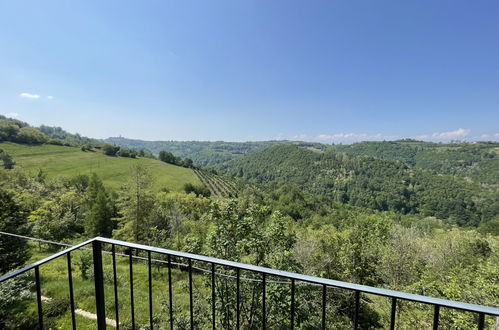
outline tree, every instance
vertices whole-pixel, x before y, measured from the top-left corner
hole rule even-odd
[[[105,190],[102,180],[98,177],[96,173],[92,173],[92,175],[88,181],[88,176],[87,178],[83,177],[79,178],[78,177],[74,180],[77,180],[77,184],[81,184],[86,190],[86,194],[85,198],[87,203],[87,206],[90,208],[95,201],[99,192]]]
[[[19,206],[15,203],[13,194],[4,189],[0,188],[0,231],[18,234],[26,234],[27,230],[27,218],[20,210]],[[29,258],[29,248],[26,240],[14,237],[4,235],[0,235],[0,273],[4,273],[10,270],[23,265]]]
[[[15,141],[15,139],[19,131],[20,127],[19,125],[15,123],[10,120],[0,120],[0,141]]]
[[[291,252],[295,242],[295,236],[287,229],[291,219],[282,216],[279,212],[271,213],[267,207],[259,205],[253,205],[241,211],[237,202],[233,200],[214,208],[212,214],[215,225],[208,238],[210,251],[213,256],[233,261],[239,261],[261,266],[290,271],[298,271],[300,268],[293,258]],[[216,281],[217,301],[217,314],[221,328],[232,328],[235,323],[235,307],[236,287],[234,282],[224,277],[217,277]],[[283,321],[288,322],[289,304],[289,288],[269,283],[267,287],[268,297],[267,323],[270,328],[285,328]],[[261,293],[262,289],[261,283],[249,283],[245,281],[241,285],[241,309],[246,311],[242,317],[242,327],[251,329],[256,328],[261,324],[261,313],[259,313],[262,299]],[[234,270],[223,270],[226,274],[235,276]]]
[[[193,161],[192,159],[188,158],[184,158],[183,162],[183,166],[188,168],[192,168],[194,166]]]
[[[28,219],[32,228],[32,234],[36,237],[48,240],[60,241],[72,237],[76,234],[82,232],[82,221],[80,211],[80,196],[76,194],[76,191],[62,191],[52,193],[51,199],[47,200],[37,209],[31,212]]]
[[[159,152],[159,160],[160,160],[167,163],[174,164],[176,163],[176,157],[170,152],[168,152],[163,150]]]
[[[499,236],[499,215],[493,219],[486,222],[482,222],[478,228],[478,231],[485,234],[485,233],[489,233],[493,235]]]
[[[137,164],[132,167],[132,174],[131,179],[121,192],[118,204],[119,207],[121,227],[117,232],[117,236],[127,240],[133,240],[138,243],[145,240],[147,232],[149,217],[154,201],[153,197],[149,189],[152,182],[149,171],[141,164]]]
[[[103,145],[103,151],[105,155],[112,156],[116,156],[116,155],[120,149],[121,148],[107,143]]]
[[[129,149],[124,148],[120,148],[120,149],[117,154],[121,157],[129,157],[131,156],[130,151]]]
[[[112,233],[113,225],[112,219],[114,212],[113,206],[102,182],[94,172],[90,179],[86,182],[87,186],[85,194],[86,213],[85,218],[85,232],[89,237],[100,236],[110,237]]]
[[[85,232],[91,237],[99,236],[110,237],[112,233],[113,225],[112,218],[113,214],[113,210],[108,200],[105,190],[100,190],[97,195],[90,210],[87,214],[85,220]]]
[[[16,141],[21,143],[32,144],[40,144],[44,143],[48,141],[48,137],[37,129],[30,127],[23,127],[19,129],[19,130],[16,137]]]
[[[1,149],[0,150],[0,158],[3,162],[3,165],[5,169],[12,169],[16,163],[13,161],[11,156]]]

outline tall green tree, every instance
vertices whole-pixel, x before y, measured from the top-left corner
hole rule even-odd
[[[99,191],[93,204],[90,210],[87,214],[85,220],[85,231],[90,237],[99,236],[110,237],[112,233],[113,227],[112,217],[113,215],[113,209],[108,200],[108,197],[104,190]]]
[[[22,213],[19,207],[13,199],[13,194],[4,189],[0,188],[0,231],[19,234],[26,234],[27,228],[26,229],[27,221],[26,215]],[[4,273],[10,270],[23,265],[29,258],[29,249],[26,240],[5,235],[0,235],[0,273]]]
[[[87,211],[85,217],[85,232],[89,237],[100,236],[110,237],[113,229],[113,223],[112,218],[114,214],[114,209],[107,192],[100,178],[94,173],[89,180],[87,189],[85,195],[86,205]]]
[[[211,254],[217,257],[234,261],[240,261],[256,265],[291,271],[299,271],[299,267],[293,258],[291,252],[295,242],[295,236],[289,231],[288,226],[291,220],[277,212],[271,213],[267,207],[260,205],[253,205],[243,210],[239,208],[237,201],[233,200],[215,207],[212,214],[215,225],[208,239]],[[241,315],[242,327],[250,329],[259,328],[262,320],[260,310],[262,299],[262,284],[257,279],[254,283],[245,281],[241,285],[241,310],[245,311]],[[216,307],[220,327],[228,329],[235,326],[235,305],[236,289],[235,282],[225,277],[218,277],[215,284],[218,298]],[[289,288],[269,283],[267,287],[268,297],[267,323],[270,328],[281,328],[288,321],[289,303]],[[235,270],[227,269],[223,272],[228,275],[235,276]]]
[[[119,207],[121,228],[116,233],[117,237],[127,240],[132,240],[136,242],[142,242],[146,239],[148,227],[149,217],[154,204],[154,199],[150,189],[152,183],[152,179],[149,170],[141,164],[137,164],[132,167],[132,173],[131,178],[127,185],[121,190],[120,197],[118,204]]]

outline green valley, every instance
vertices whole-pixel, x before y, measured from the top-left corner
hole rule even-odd
[[[370,142],[342,145],[281,141],[247,143],[225,142],[154,142],[146,149],[148,143],[122,144],[126,139],[111,144],[69,133],[60,128],[33,127],[26,123],[0,119],[0,217],[0,231],[45,240],[74,244],[95,236],[111,237],[116,239],[337,280],[491,306],[497,302],[499,204],[497,143],[461,143],[439,144],[416,141]],[[193,273],[196,314],[192,321],[201,328],[208,327],[208,298],[213,279],[217,288],[216,327],[231,328],[235,321],[232,312],[236,287],[228,278],[217,275],[210,280],[206,265],[195,264],[208,273]],[[0,284],[0,328],[35,328],[37,320],[33,287],[28,287],[29,277],[21,277]],[[71,324],[64,260],[58,259],[41,268],[42,294],[50,299],[42,303],[44,320],[53,327],[67,327]],[[0,273],[5,273],[59,250],[51,244],[29,242],[16,236],[1,234],[0,239]],[[320,311],[324,303],[315,286],[299,285],[296,303],[297,329],[321,329]],[[91,259],[89,253],[75,253],[73,264],[77,308],[94,313]],[[351,328],[355,321],[352,314],[353,293],[341,293],[329,287],[326,299],[329,328]],[[269,281],[266,290],[269,309],[268,328],[288,328],[289,287]],[[386,329],[391,319],[385,299],[362,295],[359,313],[359,328]],[[249,329],[257,328],[263,319],[254,307],[263,300],[261,286],[249,277],[241,285],[242,323]],[[167,270],[157,264],[152,272],[154,327],[161,328],[169,324],[166,282]],[[173,271],[174,323],[179,328],[188,328],[187,272],[176,267]],[[138,260],[133,267],[137,303],[136,326],[147,328],[147,266]],[[401,328],[427,327],[432,317],[431,310],[404,304],[398,306],[397,326]],[[121,328],[131,327],[127,260],[117,262],[120,302],[119,308]],[[473,315],[446,309],[440,323],[443,328],[470,328],[477,322]],[[105,255],[106,315],[111,315],[114,309],[110,283],[110,257]],[[78,328],[92,328],[92,320],[77,313]],[[489,317],[484,323],[489,326],[495,321]],[[219,272],[234,272],[218,266]]]

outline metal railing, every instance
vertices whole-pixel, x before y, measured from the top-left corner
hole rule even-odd
[[[98,329],[106,329],[103,265],[102,260],[102,243],[111,245],[115,309],[116,327],[120,327],[116,264],[116,246],[129,248],[129,275],[132,328],[135,328],[134,294],[133,289],[133,251],[147,251],[147,258],[139,258],[147,260],[148,272],[149,322],[153,330],[152,272],[151,268],[152,262],[151,253],[166,255],[168,268],[169,316],[170,329],[174,329],[174,313],[172,297],[172,257],[186,259],[189,285],[189,312],[191,329],[194,328],[193,293],[193,268],[192,261],[199,261],[211,265],[211,316],[212,328],[216,329],[215,306],[216,297],[215,286],[215,277],[219,275],[216,271],[217,266],[236,270],[236,276],[223,275],[227,277],[236,278],[236,328],[240,329],[240,293],[241,271],[247,271],[261,275],[262,293],[261,308],[262,312],[261,329],[267,329],[266,287],[269,275],[291,281],[273,283],[289,283],[291,292],[290,296],[289,329],[295,329],[295,289],[298,282],[313,284],[322,287],[322,303],[321,318],[322,328],[326,329],[326,297],[328,288],[336,288],[348,290],[354,293],[354,306],[353,328],[359,329],[359,314],[361,294],[368,294],[391,298],[390,329],[395,329],[397,308],[397,301],[408,301],[426,304],[433,306],[433,329],[438,329],[441,308],[446,308],[476,313],[478,317],[477,328],[484,329],[486,315],[499,317],[499,308],[484,306],[407,293],[311,276],[229,261],[205,256],[165,249],[100,237],[97,237],[54,254],[46,258],[13,272],[0,277],[0,283],[34,269],[39,328],[43,329],[43,318],[40,276],[40,266],[50,261],[65,255],[67,259],[68,278],[72,325],[76,330],[75,309],[72,275],[71,252],[92,244],[97,322]]]

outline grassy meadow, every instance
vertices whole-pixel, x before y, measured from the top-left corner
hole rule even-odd
[[[185,183],[201,184],[199,180],[191,169],[180,167],[149,158],[131,158],[106,156],[102,152],[82,151],[78,148],[73,147],[50,145],[39,145],[33,146],[6,142],[0,143],[0,148],[10,154],[18,167],[34,172],[41,169],[46,173],[48,180],[59,175],[69,177],[81,174],[87,174],[96,173],[103,181],[105,185],[113,189],[118,189],[129,180],[132,164],[142,164],[148,168],[153,178],[153,189],[158,191],[164,188],[174,191],[182,191]]]
[[[77,251],[71,252],[72,262],[73,285],[76,308],[95,314],[95,301],[92,258],[90,250],[86,251]],[[69,298],[69,290],[67,278],[67,260],[64,255],[40,267],[42,296],[54,299],[61,298]],[[153,311],[156,327],[168,328],[169,317],[168,274],[166,265],[153,263],[152,272]],[[149,323],[148,272],[147,261],[133,260],[134,307],[136,324],[140,327],[147,327]],[[176,327],[181,328],[189,322],[188,272],[172,269],[172,286],[173,292],[172,299],[174,307],[174,320]],[[131,324],[131,315],[129,271],[129,257],[116,255],[119,308],[119,317],[121,328],[128,328]],[[112,258],[110,254],[103,253],[105,299],[106,303],[106,318],[115,320],[115,308],[112,265]],[[65,313],[54,318],[49,318],[45,315],[45,322],[56,328],[64,329],[71,328],[71,313],[69,307]],[[208,280],[207,275],[193,274],[193,288],[195,296],[199,295],[205,297],[210,296],[204,283]],[[28,264],[46,257],[56,252],[38,248],[32,243],[32,256]],[[76,322],[78,329],[95,329],[96,321],[76,314]],[[81,258],[89,258],[90,266],[84,278],[82,275]],[[207,299],[196,299],[195,304],[207,312],[209,307]],[[36,314],[36,301],[34,297],[25,307]],[[152,259],[166,258],[152,253]],[[45,314],[48,306],[48,302],[42,304]],[[193,263],[206,269],[207,265]],[[142,252],[140,257],[146,257],[146,253]]]

